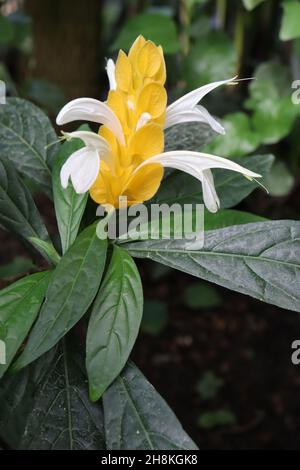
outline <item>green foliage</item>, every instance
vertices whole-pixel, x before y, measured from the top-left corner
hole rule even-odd
[[[213,371],[206,371],[203,376],[197,385],[197,390],[202,400],[209,400],[214,399],[222,388],[224,384],[223,380],[217,376],[216,375]]]
[[[196,450],[197,447],[184,431],[173,412],[169,408],[165,402],[135,366],[130,363],[126,367],[122,373],[114,383],[106,392],[103,397],[103,403],[107,449],[112,450]]]
[[[186,306],[194,310],[202,309],[206,309],[219,307],[222,303],[222,299],[218,292],[214,287],[199,282],[189,285],[185,290],[183,296],[183,301]]]
[[[0,107],[0,155],[4,156],[10,160],[19,172],[37,184],[50,196],[51,194],[51,172],[50,168],[57,149],[56,146],[47,147],[57,140],[55,133],[49,120],[45,114],[38,108],[34,105],[24,100],[17,98],[8,98],[6,105]]]
[[[74,242],[78,233],[81,221],[86,205],[89,193],[78,195],[71,184],[65,189],[62,188],[60,180],[60,173],[63,165],[69,157],[70,155],[84,146],[83,142],[78,139],[74,139],[68,142],[65,142],[61,145],[60,150],[55,160],[52,177],[54,201],[56,217],[62,246],[62,251],[64,254],[67,250]]]
[[[203,249],[198,251],[189,249],[185,240],[170,240],[142,241],[123,245],[131,255],[140,258],[148,258],[203,279],[251,296],[260,300],[291,310],[300,312],[300,300],[298,287],[300,282],[299,243],[300,223],[295,221],[274,221],[240,225],[207,232]]]
[[[0,365],[0,379],[9,366],[19,348],[26,337],[37,316],[44,298],[49,280],[49,272],[44,272],[31,275],[24,278],[6,288],[1,290],[0,295],[0,323],[3,335],[0,339],[6,342],[6,365]]]
[[[0,16],[0,44],[6,44],[11,42],[14,36],[14,29],[12,24],[6,17]]]
[[[210,213],[206,210],[204,217],[204,223],[205,231],[218,229],[236,225],[248,224],[249,223],[260,222],[268,220],[264,218],[250,213],[234,210],[221,210],[214,214]]]
[[[295,39],[300,37],[300,26],[299,22],[300,12],[300,5],[298,1],[291,1],[282,3],[283,11],[283,15],[281,27],[280,32],[280,39],[284,41]]]
[[[38,238],[30,237],[29,240],[41,253],[44,253],[44,257],[49,260],[52,264],[56,265],[60,262],[60,257],[56,250],[51,242],[48,242]]]
[[[142,331],[153,336],[159,336],[167,325],[168,321],[168,317],[167,304],[164,302],[156,300],[149,300],[145,302],[143,316],[141,326]]]
[[[236,73],[237,67],[237,54],[231,40],[224,34],[215,32],[200,38],[192,48],[184,63],[184,77],[190,89],[196,88],[208,83],[233,77]]]
[[[260,143],[260,136],[253,130],[251,120],[245,113],[237,112],[226,116],[221,120],[226,132],[225,136],[221,135],[217,137],[205,147],[204,151],[210,153],[227,158],[232,158],[247,155],[255,151]]]
[[[134,262],[130,256],[122,249],[115,245],[109,266],[93,308],[88,328],[86,347],[86,364],[89,381],[90,399],[96,402],[121,371],[125,365],[137,337],[143,312],[143,295],[140,277]]]
[[[249,11],[251,11],[257,7],[257,6],[266,1],[266,0],[242,0],[244,7]],[[271,0],[268,0],[269,1]]]
[[[250,92],[250,97],[246,102],[246,107],[253,111],[252,123],[255,130],[260,137],[262,143],[268,144],[272,144],[276,143],[288,135],[291,130],[298,112],[297,106],[294,105],[291,100],[291,83],[292,81],[287,68],[279,63],[273,62],[268,62],[259,66],[255,74],[256,80],[252,81],[249,88]]]
[[[31,365],[18,373],[7,377],[0,383],[0,437],[10,448],[28,450],[98,450],[105,449],[103,422],[103,413],[100,405],[94,405],[89,401],[86,383],[86,376],[84,370],[83,346],[78,339],[72,341],[68,340],[63,341],[59,346],[43,356]]]
[[[124,26],[114,43],[113,42],[112,50],[119,50],[117,49],[129,50],[129,49],[136,38],[141,34],[146,38],[162,46],[165,53],[170,54],[178,52],[180,48],[178,37],[176,30],[176,26],[172,19],[163,15],[155,13],[142,13],[129,19]]]
[[[199,417],[198,423],[199,427],[204,429],[209,430],[213,429],[217,427],[228,426],[232,426],[236,424],[236,417],[230,410],[224,409],[208,412],[201,414],[200,419]]]
[[[37,209],[29,191],[17,173],[13,165],[4,157],[5,153],[0,144],[0,223],[8,230],[28,241],[33,237],[40,238],[45,241],[49,240],[47,230]]]
[[[14,366],[15,371],[24,367],[52,348],[83,316],[87,311],[94,299],[98,290],[105,264],[107,243],[97,238],[95,226],[90,226],[82,232],[74,244],[68,251],[57,266],[51,279],[46,295],[46,299],[39,316],[29,337],[26,347]]]
[[[277,160],[273,166],[270,173],[266,176],[265,183],[267,188],[272,196],[287,196],[293,188],[295,180],[293,176],[290,172],[285,163]]]

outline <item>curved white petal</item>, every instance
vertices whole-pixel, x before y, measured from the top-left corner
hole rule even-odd
[[[63,132],[63,135],[67,137],[67,140],[74,138],[77,138],[82,140],[86,146],[98,151],[101,155],[101,158],[103,158],[110,153],[110,146],[108,142],[103,137],[96,133],[88,131],[76,131],[71,133]]]
[[[88,147],[84,147],[71,155],[62,167],[60,175],[62,188],[66,189],[70,178],[77,194],[82,194],[88,191],[95,181],[98,175],[100,167],[100,159],[97,151]]]
[[[82,121],[89,121],[103,124],[111,130],[123,146],[125,142],[122,126],[119,120],[113,111],[104,103],[98,100],[90,98],[80,98],[72,101],[63,107],[57,117],[56,124],[60,126],[70,122],[79,120]]]
[[[172,151],[159,154],[144,161],[135,171],[148,164],[155,163],[159,163],[163,166],[185,171],[195,176],[200,171],[216,168],[226,169],[240,173],[250,178],[258,178],[262,176],[249,170],[228,159],[200,152],[187,151],[183,150],[184,151]]]
[[[169,118],[166,122],[165,129],[177,124],[189,122],[201,122],[206,123],[211,126],[212,129],[216,132],[223,135],[225,134],[225,130],[223,126],[214,118],[210,114],[203,106],[198,105],[194,108],[190,109],[177,113],[172,113]]]
[[[213,177],[210,169],[217,168],[226,169],[237,172],[251,179],[261,177],[261,175],[255,173],[241,166],[230,160],[208,154],[198,152],[186,151],[175,151],[171,152],[166,152],[155,156],[148,159],[136,168],[135,173],[139,171],[145,165],[156,163],[160,163],[162,166],[177,169],[183,171],[198,179],[202,184],[204,202],[208,210],[215,213],[220,207],[220,203],[215,189]]]
[[[211,170],[204,170],[203,173],[202,186],[204,203],[207,208],[210,212],[214,213],[218,211],[220,207],[220,201],[217,194],[215,189],[213,176]]]
[[[117,89],[117,85],[115,73],[115,64],[113,60],[112,59],[108,59],[107,63],[106,68],[107,73],[110,87],[110,90],[115,90]]]
[[[166,121],[165,128],[171,127],[173,125],[179,123],[197,121],[204,122],[200,120],[200,116],[205,120],[203,121],[211,125],[213,129],[220,133],[224,133],[224,130],[203,107],[198,107],[197,105],[205,95],[218,87],[235,81],[236,77],[230,79],[211,83],[203,86],[190,92],[168,106],[166,114]]]

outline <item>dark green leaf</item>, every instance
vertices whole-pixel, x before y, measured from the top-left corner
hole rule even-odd
[[[205,231],[228,227],[230,226],[237,225],[266,221],[267,219],[250,213],[234,210],[221,210],[214,214],[207,211],[205,212],[204,219],[204,223]]]
[[[45,254],[43,255],[48,258],[54,265],[58,264],[60,260],[60,257],[52,243],[48,242],[45,241],[38,238],[30,237],[29,241],[41,252]]]
[[[143,241],[124,245],[131,255],[142,258],[148,258],[203,279],[251,296],[260,300],[291,310],[300,311],[300,222],[292,221],[273,221],[242,225],[206,232],[203,250],[188,250],[184,240]]]
[[[174,21],[170,17],[155,13],[143,13],[134,16],[127,21],[113,45],[111,50],[117,50],[119,49],[128,50],[137,37],[141,34],[148,40],[151,40],[158,45],[162,46],[165,53],[177,53],[180,49],[180,45]]]
[[[9,366],[18,350],[28,333],[37,316],[44,298],[50,276],[50,272],[44,272],[31,275],[24,278],[4,289],[0,291],[0,323],[3,335],[0,339],[5,342],[6,348],[6,365],[0,365],[0,379]]]
[[[198,151],[202,151],[204,146],[210,142],[217,134],[212,130],[210,126],[200,123],[185,123],[181,124],[175,125],[167,129],[165,133],[165,151],[187,150]]]
[[[88,397],[84,367],[83,354],[84,346],[80,343],[77,348],[71,347],[68,340],[66,345],[62,345],[43,356],[36,362],[15,375],[5,377],[0,387],[0,435],[3,441],[12,449],[38,450],[98,450],[105,449],[103,425],[103,415],[101,407],[90,402]]]
[[[19,236],[21,236],[28,240],[32,237],[40,238],[44,240],[49,239],[46,228],[36,207],[31,194],[18,175],[12,164],[0,156],[0,223],[8,230]]]
[[[57,266],[54,272],[46,294],[46,299],[36,323],[30,335],[25,350],[15,364],[15,369],[22,368],[49,350],[76,324],[87,311],[94,299],[99,287],[105,264],[107,242],[99,239],[96,234],[95,225],[89,227],[82,233]]]
[[[164,203],[195,204],[199,204],[203,203],[201,184],[194,178],[182,172],[174,172],[165,178],[158,192],[150,202],[160,204]],[[225,209],[235,206],[249,195],[257,187],[256,183],[250,181],[246,179],[238,173],[225,170],[214,170],[215,182],[215,187],[221,202],[221,208]],[[255,156],[235,158],[235,162],[247,168],[264,176],[269,172],[274,160],[273,155],[255,155]]]
[[[106,392],[103,397],[105,429],[107,449],[112,450],[195,450],[198,448],[185,432],[174,414],[162,398],[136,367],[132,364],[128,364],[122,373]]]
[[[56,217],[62,245],[62,252],[65,253],[75,240],[79,229],[80,224],[86,205],[88,197],[88,193],[78,195],[70,183],[67,189],[62,188],[60,180],[60,174],[62,166],[72,153],[73,153],[84,146],[83,142],[78,139],[73,139],[72,141],[66,142],[61,146],[60,151],[55,161],[53,172],[53,191]]]
[[[90,394],[92,401],[97,401],[121,371],[126,363],[138,334],[143,311],[143,295],[140,277],[134,262],[130,256],[122,249],[115,246],[108,270],[94,305],[88,328],[87,341],[87,355],[86,364],[88,373]]]
[[[57,150],[57,146],[46,147],[58,139],[48,118],[41,110],[31,103],[19,98],[8,98],[6,105],[0,107],[0,155],[4,158],[10,160],[18,171],[36,183],[49,195],[51,195],[51,172],[49,168],[52,165],[54,156]]]

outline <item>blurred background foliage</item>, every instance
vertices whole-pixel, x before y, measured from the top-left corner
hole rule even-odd
[[[204,99],[208,109],[223,121],[227,136],[216,136],[203,150],[225,157],[248,157],[255,154],[275,154],[276,161],[264,182],[273,197],[257,192],[241,205],[242,209],[270,218],[299,218],[298,202],[300,191],[300,104],[292,103],[292,93],[300,102],[300,81],[292,86],[293,82],[300,79],[300,1],[289,0],[87,0],[1,0],[0,5],[0,79],[6,83],[7,95],[27,98],[44,109],[54,121],[56,113],[66,101],[83,96],[105,99],[108,87],[105,68],[107,58],[116,56],[118,48],[127,51],[139,33],[163,46],[166,56],[168,75],[167,87],[171,101],[188,91],[207,83],[236,76],[248,79],[238,85],[217,90]],[[232,388],[239,378],[248,382],[242,372],[245,363],[239,365],[229,356],[237,351],[240,361],[254,361],[257,351],[244,331],[245,325],[256,339],[257,345],[267,330],[261,324],[261,307],[257,303],[198,281],[191,280],[160,265],[141,266],[146,283],[146,301],[142,330],[144,334],[136,349],[137,359],[154,383],[162,382],[160,389],[172,404],[172,387],[179,398],[185,393],[199,412],[182,411],[181,419],[197,442],[196,431],[222,429],[222,434],[200,435],[205,447],[253,446],[251,438],[240,440],[235,436],[254,431],[254,441],[262,447],[286,440],[287,446],[294,444],[291,436],[300,424],[291,419],[284,429],[278,423],[276,435],[271,434],[277,425],[271,420],[261,436],[256,430],[270,410],[266,404],[249,411],[248,402],[252,387],[238,383],[236,393]],[[186,372],[177,354],[188,349],[189,362],[199,367],[188,375],[190,391],[184,393],[174,377],[169,384],[161,375],[158,379],[152,367],[172,364],[185,376]],[[14,244],[11,248],[11,259],[0,268],[1,279],[14,279],[33,268],[33,264]],[[277,392],[276,377],[265,392],[274,404],[273,415],[280,416],[284,414],[294,382],[283,395]],[[220,341],[223,354],[227,347],[229,365],[222,358],[216,359],[209,347],[213,328],[222,335]],[[285,339],[289,338],[296,325],[294,313],[287,321]],[[261,367],[263,383],[270,359],[266,354]],[[244,339],[236,350],[231,343],[233,333]],[[266,318],[274,319],[276,308],[264,306]],[[185,325],[185,315],[191,324],[185,336],[178,331]],[[232,310],[245,315],[237,325]],[[148,346],[157,352],[150,364]],[[47,203],[43,203],[47,221],[51,225]],[[270,326],[270,337],[276,335],[274,326]],[[160,353],[166,342],[169,353]],[[241,425],[241,419],[248,420],[249,424]],[[290,381],[283,373],[282,380]],[[178,403],[174,403],[174,409],[178,411]],[[219,398],[225,389],[224,399]],[[199,336],[193,338],[194,330]],[[293,415],[295,410],[287,409]],[[227,427],[231,430],[224,434]]]

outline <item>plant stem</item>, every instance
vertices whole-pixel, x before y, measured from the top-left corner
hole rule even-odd
[[[242,62],[244,49],[244,44],[245,22],[245,17],[243,9],[240,6],[237,11],[237,15],[236,19],[235,28],[234,40],[236,49],[238,56],[238,60],[237,73],[238,75],[240,71],[242,66]]]
[[[227,1],[228,0],[217,0],[216,11],[216,21],[217,29],[224,30],[225,26],[226,19]]]

